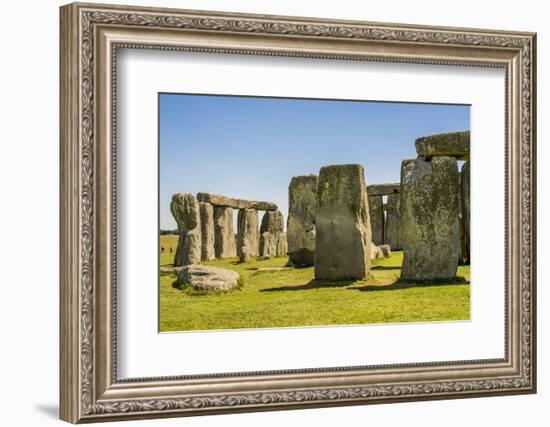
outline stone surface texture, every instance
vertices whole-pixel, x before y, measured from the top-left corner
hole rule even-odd
[[[259,254],[263,257],[276,257],[285,256],[287,253],[287,239],[286,234],[284,231],[284,218],[282,212],[278,211],[266,211],[262,219],[260,230],[260,235]]]
[[[353,279],[364,278],[369,273],[371,254],[371,233],[367,192],[363,165],[357,164],[325,166],[321,168],[318,182],[316,218],[315,279],[326,280]]]
[[[380,245],[384,243],[384,228],[385,220],[383,198],[382,196],[368,196],[369,213],[371,229],[372,237],[372,242],[376,245]]]
[[[179,235],[174,261],[174,266],[181,266],[199,263],[201,259],[201,237],[200,220],[199,205],[193,194],[187,193],[175,193],[172,197],[170,208],[172,214],[177,224]]]
[[[238,250],[239,254],[239,260],[241,263],[250,262],[251,258],[247,248],[246,247],[245,245]]]
[[[201,260],[206,261],[215,259],[215,251],[214,244],[215,238],[214,215],[214,209],[211,204],[204,202],[199,202],[201,232]]]
[[[383,258],[384,256],[384,254],[381,248],[372,242],[371,245],[371,250],[370,257],[371,261],[372,261],[378,258]]]
[[[456,159],[448,157],[434,157],[430,162],[421,158],[403,161],[401,171],[401,220],[400,227],[404,256],[401,274],[401,280],[453,279],[456,275],[457,267],[461,252],[460,246],[458,204],[458,168]]]
[[[401,250],[402,248],[400,234],[400,194],[392,194],[387,196],[386,211],[385,226],[384,243],[390,246],[391,250]]]
[[[216,258],[223,258],[234,257],[237,255],[236,250],[236,242],[233,223],[233,209],[228,207],[214,207],[215,250]]]
[[[392,194],[400,193],[400,183],[385,183],[383,184],[372,184],[367,186],[367,192],[368,196],[384,196]]]
[[[317,205],[317,189],[318,175],[312,175],[297,176],[292,178],[289,186],[289,213],[287,221],[287,235],[289,259],[289,264],[297,266],[313,266],[314,261],[315,241],[315,212]]]
[[[461,171],[461,204],[462,214],[463,242],[464,250],[463,256],[464,260],[468,265],[470,262],[470,161],[468,161],[463,164]]]
[[[384,245],[380,245],[379,248],[383,254],[383,256],[387,258],[390,257],[391,253],[391,249],[389,245],[385,244]]]
[[[276,204],[271,202],[264,201],[242,200],[244,199],[233,198],[221,195],[201,192],[197,194],[197,199],[201,202],[207,202],[217,207],[229,207],[235,209],[245,209],[268,210],[277,210],[278,208]]]
[[[241,259],[243,254],[242,249],[246,248],[249,257],[255,257],[259,255],[259,226],[258,211],[254,209],[241,209],[238,211],[237,222],[237,254]]]
[[[425,158],[431,158],[437,156],[444,156],[453,157],[459,160],[470,160],[470,131],[462,131],[460,132],[456,132],[437,134],[432,135],[419,138],[415,141],[416,150],[418,155]]]
[[[212,292],[228,291],[237,287],[240,277],[238,273],[232,270],[211,266],[199,265],[196,264],[183,267],[177,274],[177,284],[188,286],[195,290],[207,291]]]

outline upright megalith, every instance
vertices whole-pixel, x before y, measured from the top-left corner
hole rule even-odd
[[[315,257],[315,277],[322,280],[355,279],[364,278],[369,273],[371,253],[371,233],[367,192],[365,182],[364,166],[356,164],[326,166],[321,168],[317,187],[316,232]]]
[[[201,259],[201,237],[200,220],[199,205],[194,195],[187,193],[175,193],[172,197],[170,208],[172,214],[176,221],[178,229],[179,235],[178,243],[174,260],[174,264],[176,267],[199,263]]]
[[[215,239],[214,216],[214,211],[213,206],[209,203],[203,202],[199,202],[201,233],[201,260],[206,261],[215,259],[215,250],[214,245]]]
[[[376,245],[380,245],[384,243],[384,226],[385,222],[384,211],[383,197],[380,195],[370,196],[369,194],[368,199],[369,213],[372,236],[372,242]]]
[[[245,209],[247,208],[238,210],[237,225],[237,254],[243,261],[246,257],[244,256],[243,247],[247,257],[259,255],[259,223],[257,210],[253,209]]]
[[[468,161],[463,164],[461,171],[461,184],[460,188],[461,192],[460,196],[461,200],[462,220],[463,238],[463,248],[464,246],[463,255],[464,260],[468,265],[470,262],[470,161]]]
[[[435,157],[430,160],[420,158],[412,160],[403,160],[401,170],[400,233],[404,254],[401,275],[401,280],[450,279],[455,277],[461,251],[459,231],[458,198],[459,194],[458,185],[459,181],[457,160],[449,157]]]
[[[315,212],[317,205],[317,185],[318,179],[317,175],[309,174],[311,175],[297,176],[293,177],[289,185],[289,212],[287,222],[287,235],[289,259],[289,264],[297,266],[313,266],[314,262],[315,242]]]
[[[262,219],[260,230],[260,236],[259,251],[261,257],[266,257],[283,256],[287,254],[287,239],[286,234],[284,231],[284,218],[282,212],[278,211],[266,211]]]
[[[376,245],[389,244],[388,240],[388,220],[391,224],[390,229],[390,237],[394,242],[392,249],[398,249],[399,244],[396,246],[394,230],[397,230],[397,238],[400,229],[395,227],[396,219],[398,223],[399,218],[395,211],[395,204],[398,203],[400,190],[400,183],[385,183],[383,184],[375,184],[367,186],[367,190],[369,205],[370,220],[372,231],[372,240]],[[387,196],[388,200],[387,204],[383,204],[383,196]],[[399,209],[397,204],[397,210]],[[386,211],[386,215],[383,213]]]
[[[400,234],[400,194],[390,194],[387,198],[386,209],[385,228],[384,243],[390,246],[391,250],[401,250],[402,248]]]
[[[430,135],[416,139],[415,144],[416,150],[418,155],[426,159],[438,156],[444,156],[453,157],[459,160],[470,160],[470,131],[461,131],[459,132],[454,132]]]
[[[221,258],[236,257],[236,243],[233,222],[233,209],[229,207],[214,207],[214,218],[215,240],[214,246],[215,248],[215,254],[216,258]]]

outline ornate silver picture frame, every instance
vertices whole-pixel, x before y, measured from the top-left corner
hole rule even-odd
[[[60,261],[60,418],[72,423],[350,405],[510,394],[534,393],[536,389],[536,131],[536,35],[531,33],[330,20],[76,3],[61,7],[60,120],[61,150]],[[497,359],[333,367],[166,377],[121,379],[117,376],[116,211],[116,61],[119,48],[255,55],[457,66],[499,67],[505,71],[505,174],[505,253],[505,324],[504,357]]]

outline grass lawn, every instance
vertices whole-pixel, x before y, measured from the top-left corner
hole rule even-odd
[[[281,257],[263,261],[253,261],[241,264],[237,258],[219,260],[203,263],[239,271],[244,281],[243,289],[226,293],[205,295],[193,295],[173,287],[177,275],[170,273],[160,275],[160,331],[171,331],[248,328],[303,326],[458,320],[468,320],[470,316],[470,266],[460,266],[457,274],[465,279],[465,283],[410,284],[398,282],[403,252],[395,251],[390,258],[375,260],[369,277],[360,281],[326,282],[315,282],[313,268],[284,268],[288,257]],[[161,244],[165,249],[160,258],[161,266],[172,266],[178,236],[161,236]],[[258,270],[270,268],[283,268],[279,270]]]

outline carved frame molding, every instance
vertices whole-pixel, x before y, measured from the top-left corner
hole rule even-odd
[[[61,419],[74,422],[189,415],[479,396],[536,392],[535,289],[536,246],[535,123],[535,33],[526,33],[268,16],[87,4],[73,4],[61,7],[61,83],[60,87],[61,183],[61,241],[60,320]],[[116,379],[116,187],[114,177],[116,170],[116,51],[120,47],[340,59],[496,67],[506,68],[506,207],[506,338],[504,359],[280,371],[165,378]]]

